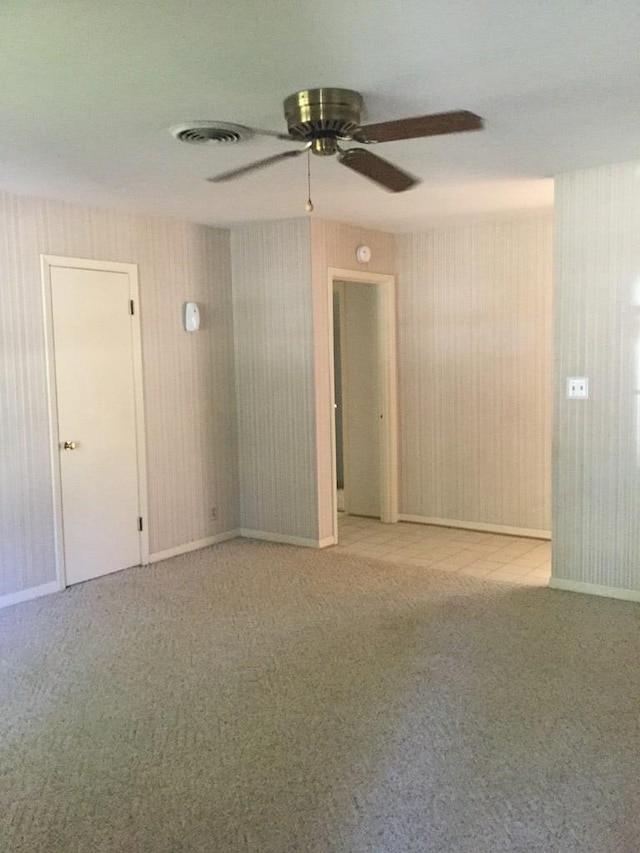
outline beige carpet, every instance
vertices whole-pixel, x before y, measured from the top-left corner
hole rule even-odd
[[[331,853],[536,853],[633,853],[640,849],[640,606],[544,589],[517,588],[349,555],[239,540],[147,568],[131,570],[0,612],[0,850],[77,853],[100,851],[207,851]]]

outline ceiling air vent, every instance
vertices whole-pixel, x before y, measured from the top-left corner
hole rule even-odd
[[[194,121],[174,126],[170,130],[171,134],[180,141],[191,144],[201,145],[238,143],[252,138],[254,134],[250,128],[237,124],[223,122],[205,121]]]

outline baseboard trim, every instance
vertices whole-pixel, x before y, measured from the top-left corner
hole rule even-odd
[[[337,543],[336,537],[332,536],[319,540],[317,547],[321,549],[336,545]]]
[[[318,548],[325,547],[324,542],[326,545],[333,544],[333,541],[298,537],[258,530],[241,528],[240,535],[246,538],[256,539],[265,541],[311,548]]]
[[[240,530],[236,529],[184,544],[174,548],[161,551],[149,555],[149,563],[154,563],[197,550],[226,541],[241,535]]]
[[[586,582],[573,581],[560,578],[556,578],[552,576],[549,583],[549,588],[560,590],[587,594],[636,602],[640,602],[640,591],[614,587],[605,586]]]
[[[547,530],[532,529],[476,522],[469,522],[452,519],[436,518],[404,514],[399,514],[397,520],[423,524],[472,530],[547,540],[551,540],[551,532]]]
[[[63,588],[57,580],[49,583],[26,589],[21,591],[0,596],[0,608],[8,607],[20,603],[44,596],[56,592],[62,591]]]

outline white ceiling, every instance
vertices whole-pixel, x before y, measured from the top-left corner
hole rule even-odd
[[[233,146],[190,146],[175,141],[166,129],[187,120],[220,120],[284,131],[283,97],[303,88],[334,86],[356,89],[365,97],[367,123],[453,109],[468,109],[486,118],[486,131],[384,144],[375,151],[423,179],[421,186],[404,194],[389,194],[329,158],[312,157],[312,193],[317,216],[396,231],[413,231],[446,217],[537,209],[552,204],[553,174],[600,164],[635,159],[640,155],[640,5],[637,0],[321,0],[45,0],[4,0],[0,45],[0,188],[221,225],[251,219],[305,216],[307,157],[289,160],[229,184],[206,184],[205,177],[296,146],[264,136]]]

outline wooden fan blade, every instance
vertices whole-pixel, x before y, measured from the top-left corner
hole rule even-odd
[[[409,118],[369,125],[360,128],[354,136],[357,141],[366,142],[385,142],[478,130],[483,129],[483,119],[471,112],[462,110]]]
[[[352,148],[339,153],[339,162],[356,172],[373,181],[388,190],[395,193],[406,191],[419,183],[418,179],[389,162],[383,159],[366,149],[360,148]]]
[[[211,182],[216,183],[228,181],[269,166],[283,160],[299,156],[305,153],[306,149],[288,151],[259,160],[242,167],[225,172],[206,179]]]

